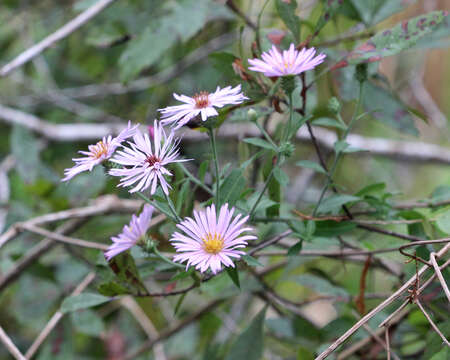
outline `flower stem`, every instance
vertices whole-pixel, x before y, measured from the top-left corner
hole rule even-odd
[[[168,203],[170,209],[177,222],[181,222],[182,220],[175,209],[174,205],[169,195],[164,192],[163,191],[166,200]]]
[[[213,153],[213,158],[215,166],[216,180],[216,203],[220,205],[220,184],[219,165],[218,160],[216,143],[215,138],[214,130],[211,126],[209,129],[210,140]]]
[[[322,201],[325,194],[332,182],[333,177],[338,163],[343,153],[342,151],[336,153],[336,155],[333,163],[331,168],[328,172],[327,177],[327,181],[321,193],[318,201],[314,209],[312,216],[314,217],[316,214]],[[363,88],[364,82],[360,82],[359,95],[356,107],[351,120],[350,120],[349,124],[346,129],[341,140],[345,140],[354,124],[358,116],[360,109],[362,101],[363,93]],[[340,121],[342,119],[339,114]]]
[[[169,212],[168,212],[160,206],[154,201],[150,199],[143,194],[139,192],[135,193],[146,202],[153,206],[159,211],[166,216],[171,219],[175,222],[178,222],[176,218],[174,218],[172,214]]]
[[[165,256],[161,253],[159,251],[155,246],[153,249],[154,252],[156,256],[165,262],[173,266],[184,269],[185,267],[182,265],[174,262]]]
[[[265,182],[264,186],[259,195],[255,203],[252,207],[249,213],[249,218],[252,219],[252,216],[262,198],[266,190],[267,189],[272,178],[274,173],[274,169],[276,165],[274,166],[273,166]],[[277,164],[278,162],[278,155],[277,155],[275,163]]]

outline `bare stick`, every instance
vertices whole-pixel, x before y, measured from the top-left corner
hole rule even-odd
[[[73,245],[105,251],[108,249],[108,245],[97,243],[91,242],[84,240],[70,237],[52,232],[36,226],[28,224],[22,224],[21,227],[26,230],[46,237],[53,240]]]
[[[104,136],[111,135],[116,135],[125,127],[116,123],[94,124],[53,124],[28,113],[2,105],[0,105],[0,119],[8,123],[21,125],[41,135],[50,140],[59,141],[97,141]],[[439,145],[418,142],[396,141],[380,138],[367,137],[355,134],[349,134],[346,141],[353,147],[364,148],[368,152],[358,153],[358,156],[375,155],[410,161],[431,162],[450,164],[450,149]],[[224,139],[240,139],[247,136],[252,137],[259,136],[260,133],[256,126],[244,124],[222,125],[218,137]],[[332,151],[337,138],[335,133],[325,129],[315,128],[315,139],[325,149]],[[189,142],[202,140],[206,139],[206,134],[195,131],[186,130],[182,132],[184,141]],[[308,134],[301,128],[296,135],[297,140],[308,142],[312,141]]]
[[[450,343],[449,342],[442,333],[439,329],[435,324],[431,318],[422,305],[418,298],[417,298],[415,302],[420,309],[423,313],[435,331],[442,339],[446,345],[450,347]]]
[[[23,255],[20,259],[16,261],[13,267],[0,278],[0,292],[6,287],[13,281],[27,268],[38,258],[45,253],[50,249],[57,244],[52,240],[46,238],[34,246]],[[65,234],[70,232],[76,229],[80,225],[81,219],[73,219],[58,227],[55,231],[55,233],[60,234]]]
[[[13,355],[15,359],[20,360],[26,360],[26,359],[12,341],[0,325],[0,340],[5,346],[7,348],[11,355]]]
[[[374,315],[381,311],[390,304],[394,301],[416,281],[416,278],[421,276],[429,267],[425,264],[418,272],[417,274],[412,277],[402,286],[388,298],[376,307],[366,315],[347,331],[331,345],[314,360],[322,360],[326,358],[364,324],[368,322]],[[445,254],[450,248],[450,243],[447,243],[436,255],[438,258]]]
[[[385,338],[386,348],[387,356],[387,360],[389,360],[391,359],[390,344],[389,330],[389,326],[388,325],[385,329]]]
[[[445,280],[439,268],[439,266],[437,262],[435,257],[435,253],[434,252],[430,254],[430,260],[434,268],[436,274],[447,297],[450,303],[450,292]]]
[[[38,55],[53,44],[66,37],[75,31],[97,15],[108,6],[117,0],[100,0],[87,9],[65,25],[41,41],[19,55],[9,63],[4,66],[0,69],[0,76],[7,76],[10,72],[26,63]]]

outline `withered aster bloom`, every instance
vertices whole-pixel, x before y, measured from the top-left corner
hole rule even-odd
[[[261,56],[262,60],[258,59],[249,59],[248,61],[251,66],[248,70],[264,73],[265,76],[272,77],[296,75],[312,69],[323,62],[326,56],[325,54],[320,54],[315,57],[316,49],[312,48],[308,49],[304,48],[300,51],[297,51],[294,44],[290,44],[289,50],[284,50],[281,54],[274,44],[269,52],[263,52]]]
[[[114,152],[121,144],[125,140],[133,135],[137,129],[138,125],[132,127],[129,121],[127,128],[120,132],[118,136],[114,138],[110,135],[106,137],[94,145],[88,145],[88,151],[79,151],[80,154],[86,155],[85,157],[72,159],[76,164],[71,168],[65,169],[64,173],[65,177],[60,181],[66,181],[78,174],[85,171],[91,171],[95,165],[97,165],[110,158]]]
[[[157,109],[162,113],[161,122],[163,124],[172,124],[175,130],[186,124],[190,120],[200,114],[203,122],[209,117],[218,115],[216,108],[221,108],[226,105],[233,104],[239,104],[248,98],[241,93],[241,84],[233,88],[229,86],[222,89],[218,86],[215,92],[210,94],[207,91],[203,91],[191,97],[184,95],[173,94],[174,98],[185,103],[184,105],[171,106],[161,109]]]
[[[172,176],[171,172],[164,167],[171,163],[188,161],[191,159],[178,159],[179,153],[178,146],[180,139],[174,139],[174,134],[172,130],[169,136],[167,136],[162,126],[158,124],[155,119],[154,124],[154,135],[152,141],[147,133],[143,135],[138,129],[133,137],[133,141],[128,141],[129,147],[123,146],[110,161],[122,165],[124,168],[114,168],[109,171],[109,175],[122,177],[118,186],[129,186],[137,183],[130,191],[131,193],[144,190],[151,187],[151,194],[156,193],[157,184],[160,184],[165,194],[168,194],[168,189],[171,188],[164,177],[165,175]]]
[[[243,235],[244,232],[252,231],[252,228],[243,226],[249,217],[239,214],[233,219],[234,208],[228,210],[228,204],[224,204],[221,208],[217,219],[215,205],[213,204],[204,211],[194,211],[194,219],[188,217],[176,226],[184,233],[179,232],[175,232],[170,239],[178,254],[174,256],[173,260],[181,263],[187,261],[186,269],[190,266],[194,266],[198,271],[205,272],[209,267],[214,274],[221,270],[222,265],[234,267],[233,258],[238,259],[246,253],[237,249],[246,248],[248,240],[256,239],[256,236],[250,235]]]
[[[113,244],[109,246],[108,250],[105,252],[105,256],[108,261],[112,258],[120,253],[129,249],[143,239],[150,226],[152,215],[154,209],[152,205],[146,204],[143,209],[139,216],[133,215],[131,220],[129,224],[124,226],[122,232],[116,237],[112,237]]]

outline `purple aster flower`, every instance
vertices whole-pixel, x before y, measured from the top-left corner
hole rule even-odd
[[[154,210],[153,206],[146,204],[143,209],[139,216],[133,215],[131,220],[129,224],[124,226],[122,232],[116,237],[112,237],[113,244],[109,246],[108,250],[105,252],[105,256],[108,261],[112,258],[120,253],[129,249],[133,246],[137,244],[142,241],[148,229],[149,229],[153,211]]]
[[[192,266],[204,273],[209,267],[214,274],[221,270],[222,265],[234,267],[233,258],[238,259],[246,253],[237,249],[245,248],[248,240],[256,239],[256,236],[242,234],[253,229],[249,227],[244,227],[245,222],[248,220],[249,216],[242,217],[239,213],[232,221],[233,214],[235,209],[228,210],[228,204],[224,204],[221,208],[217,219],[215,206],[214,204],[200,212],[194,211],[194,219],[188,217],[176,226],[185,234],[179,232],[175,232],[170,240],[178,253],[173,259],[174,261],[183,262],[187,261],[186,268]]]
[[[110,161],[122,165],[124,168],[116,168],[109,171],[110,175],[123,177],[120,181],[119,186],[129,186],[138,183],[130,191],[131,193],[145,190],[151,186],[150,194],[154,194],[158,183],[160,184],[165,194],[168,194],[168,189],[172,187],[167,183],[164,175],[172,176],[172,173],[164,167],[171,163],[188,161],[191,159],[177,159],[179,154],[178,145],[181,139],[174,139],[174,134],[172,130],[169,136],[167,136],[162,126],[157,124],[156,119],[154,122],[154,138],[151,140],[148,134],[142,134],[138,129],[133,137],[133,141],[128,141],[129,147],[123,146],[123,150],[119,150],[115,156]]]
[[[326,56],[325,54],[320,54],[315,57],[316,49],[312,48],[308,49],[304,48],[300,51],[297,51],[294,44],[290,44],[289,50],[284,50],[281,54],[274,44],[269,52],[263,52],[261,56],[263,60],[257,59],[249,59],[248,61],[251,66],[248,70],[264,73],[265,76],[270,77],[286,76],[291,75],[296,75],[308,70],[312,69],[323,62]]]
[[[174,98],[184,103],[183,105],[171,106],[161,109],[157,109],[162,113],[161,122],[163,124],[171,124],[175,126],[174,130],[179,128],[201,113],[202,122],[204,121],[209,117],[219,115],[215,107],[220,108],[229,104],[239,104],[248,98],[241,93],[241,84],[233,88],[229,86],[222,89],[218,86],[215,92],[210,94],[207,91],[203,91],[191,97],[184,95],[173,94]]]
[[[94,145],[88,145],[88,151],[79,151],[80,154],[86,155],[85,157],[72,159],[76,164],[71,168],[65,169],[64,173],[65,177],[60,181],[66,181],[78,174],[85,171],[91,171],[93,167],[101,163],[105,160],[110,158],[116,149],[116,148],[120,146],[122,142],[133,135],[137,129],[138,125],[132,127],[129,121],[127,128],[120,132],[118,136],[114,138],[110,135],[106,137]]]

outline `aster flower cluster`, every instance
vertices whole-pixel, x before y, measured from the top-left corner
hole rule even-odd
[[[84,157],[74,158],[75,166],[65,170],[63,181],[68,181],[78,174],[92,170],[94,166],[109,161],[109,175],[120,177],[118,186],[130,188],[129,193],[141,192],[147,190],[154,195],[159,185],[166,196],[171,188],[168,179],[173,175],[168,168],[170,164],[189,161],[180,157],[179,145],[180,141],[173,132],[197,117],[204,121],[219,114],[217,110],[227,105],[238,105],[249,99],[241,92],[241,84],[234,87],[217,88],[213,93],[202,91],[192,96],[173,94],[174,98],[184,104],[158,109],[161,114],[161,120],[148,127],[148,133],[142,133],[138,126],[130,124],[115,137],[107,136],[95,144],[88,146],[88,151],[79,151]],[[210,270],[215,275],[224,267],[234,267],[234,261],[242,256],[249,240],[253,240],[257,237],[248,233],[253,230],[245,225],[250,215],[235,214],[235,208],[230,209],[228,204],[223,204],[217,214],[214,203],[203,211],[193,211],[193,217],[187,217],[177,224],[178,231],[171,235],[170,242],[178,253],[172,258],[175,262],[186,263],[186,269],[192,266],[201,272]],[[261,55],[262,59],[249,59],[249,70],[263,73],[267,77],[292,76],[312,69],[324,61],[325,55],[317,55],[314,48],[298,51],[292,43],[290,48],[280,53],[276,46]],[[112,244],[104,254],[108,260],[136,245],[143,245],[146,241],[146,234],[150,227],[152,215],[154,210],[153,206],[146,204],[139,216],[133,215],[129,225],[125,225],[121,233],[111,238]],[[171,127],[168,134],[164,128],[165,124]]]

